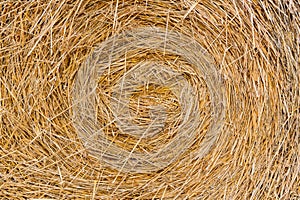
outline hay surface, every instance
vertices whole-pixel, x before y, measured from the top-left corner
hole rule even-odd
[[[300,199],[300,82],[300,6],[298,1],[249,1],[245,2],[229,1],[105,1],[101,0],[71,1],[4,1],[0,3],[0,198],[7,199],[52,198],[57,199],[148,199],[156,198],[169,199]],[[79,72],[97,47],[116,35],[143,27],[156,27],[166,31],[166,40],[172,31],[188,36],[193,41],[197,41],[209,56],[224,88],[224,126],[217,131],[217,137],[207,154],[197,157],[193,156],[200,152],[206,133],[211,130],[217,104],[212,99],[212,86],[217,87],[203,72],[194,72],[197,64],[189,62],[186,54],[181,56],[163,49],[156,49],[145,53],[133,50],[125,63],[134,67],[141,60],[154,61],[177,72],[187,72],[183,77],[200,95],[199,108],[203,108],[199,114],[201,121],[201,131],[192,132],[196,138],[183,152],[173,152],[177,156],[155,170],[144,170],[145,164],[141,165],[141,171],[121,170],[118,166],[113,167],[91,151],[80,136],[74,115],[74,90]],[[129,112],[138,112],[137,99],[141,99],[145,104],[164,105],[165,111],[152,112],[165,121],[164,125],[157,124],[163,131],[178,126],[175,119],[182,114],[182,104],[177,97],[172,108],[170,97],[176,98],[176,90],[150,84],[150,89],[138,88],[135,94],[131,94],[128,102]],[[148,138],[138,139],[142,134],[115,133],[118,129],[118,125],[104,128],[105,137],[123,150],[130,151],[134,148],[137,154],[145,150],[155,152],[176,138],[178,131],[168,135],[168,131],[150,134]],[[113,77],[108,73],[98,77],[96,111],[93,119],[101,124],[106,120],[103,106],[111,104],[104,102],[103,91],[110,88],[113,80],[119,80],[124,72],[120,71]],[[141,128],[148,127],[149,113],[143,112],[134,119]],[[120,69],[124,62],[111,62],[111,69]],[[149,94],[157,99],[149,100]]]
[[[219,75],[202,48],[197,42],[178,32],[170,31],[166,34],[165,29],[146,27],[125,32],[109,39],[94,51],[80,69],[76,78],[73,98],[74,124],[87,149],[97,157],[120,171],[145,173],[162,169],[172,163],[196,142],[203,139],[198,151],[193,153],[195,158],[199,159],[206,155],[216,140],[223,126],[225,111],[224,89]],[[189,62],[196,67],[181,65],[172,68],[173,59],[166,60],[167,64],[159,62],[162,52],[168,52],[176,58],[183,57],[189,65]],[[147,58],[142,60],[137,59],[138,55],[150,53],[148,51],[157,51],[152,59]],[[99,83],[100,88],[97,94],[97,78],[106,79],[107,84]],[[206,95],[202,89],[207,86],[211,98],[205,99]],[[211,102],[212,112],[206,111],[208,100]],[[147,143],[153,143],[152,147],[163,146],[155,150],[148,147]],[[174,95],[164,98],[160,96],[166,92]],[[124,150],[124,144],[132,143],[132,147]],[[201,76],[206,82],[205,87],[199,80]],[[206,124],[210,122],[206,118],[212,118],[208,129]],[[163,141],[164,137],[169,137],[169,141]],[[97,113],[102,120],[97,121]],[[121,137],[120,145],[115,145]],[[144,146],[139,145],[143,139]],[[113,67],[111,63],[118,63]],[[159,137],[152,137],[159,134]],[[173,113],[176,109],[178,113]],[[131,63],[132,59],[136,60]]]

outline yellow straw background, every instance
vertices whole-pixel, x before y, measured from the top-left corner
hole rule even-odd
[[[0,199],[217,199],[300,199],[300,49],[300,6],[298,1],[239,1],[231,0],[201,1],[185,0],[173,1],[157,0],[135,1],[77,0],[47,1],[0,1]],[[159,128],[147,129],[151,124]],[[142,134],[140,130],[151,130]]]

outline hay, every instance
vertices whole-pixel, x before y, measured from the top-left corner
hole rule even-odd
[[[201,117],[200,115],[204,108],[199,107],[199,103],[206,100],[199,97],[204,95],[197,80],[200,75],[196,72],[201,70],[203,79],[205,79],[210,92],[213,119],[209,129],[205,134],[204,140],[198,151],[196,158],[202,158],[214,143],[222,127],[224,119],[224,109],[225,105],[222,84],[215,68],[202,55],[204,50],[194,41],[187,37],[176,32],[166,32],[162,29],[144,27],[108,40],[97,50],[92,54],[87,62],[79,71],[75,85],[73,106],[75,126],[87,148],[101,159],[121,171],[146,173],[152,171],[156,171],[169,165],[199,139],[196,135],[204,132],[203,127],[205,116]],[[147,51],[169,52],[178,56],[186,57],[187,62],[199,67],[195,69],[189,66],[191,72],[183,65],[178,66],[176,71],[170,67],[165,67],[154,58],[138,61],[132,66],[126,63]],[[150,142],[157,144],[161,143],[160,137],[153,141],[151,137],[160,133],[164,136],[176,135],[162,147],[155,151],[147,152],[148,146],[139,147],[140,141],[150,137]],[[119,147],[114,144],[117,137],[122,134],[127,134],[140,138],[137,142],[133,142],[134,147],[126,151],[123,146]],[[156,90],[168,90],[174,93],[173,97],[179,104],[172,109],[172,98],[168,101],[164,98],[160,98],[151,86],[156,85]],[[100,82],[99,100],[95,101],[97,97],[97,76],[108,80],[108,87]],[[96,117],[96,112],[97,103],[103,120],[98,123]],[[104,132],[116,134],[114,140],[107,140]],[[176,122],[171,126],[165,126],[167,114],[172,117],[169,122]],[[135,95],[135,109],[129,108],[130,100]],[[196,80],[190,80],[194,87],[189,85],[183,74]],[[179,106],[179,114],[170,113]],[[143,153],[135,151],[140,147],[143,151]],[[106,127],[114,126],[118,131]],[[119,63],[116,68],[111,63]],[[143,98],[150,99],[143,103]],[[168,64],[174,61],[168,59]],[[143,88],[138,91],[139,86]]]
[[[296,1],[277,2],[259,1],[248,2],[226,1],[116,1],[64,1],[59,2],[49,1],[7,1],[0,3],[0,182],[0,198],[7,199],[51,198],[57,199],[203,199],[300,199],[300,134],[300,102],[299,85],[300,73],[300,4]]]

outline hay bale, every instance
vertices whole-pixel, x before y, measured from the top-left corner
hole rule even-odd
[[[193,1],[69,1],[65,0],[60,2],[46,1],[35,1],[3,2],[0,6],[0,198],[7,199],[51,198],[56,199],[202,199],[300,199],[300,134],[300,96],[299,92],[300,68],[300,4],[296,1],[279,2]]]

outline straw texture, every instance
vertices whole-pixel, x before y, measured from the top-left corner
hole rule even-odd
[[[195,142],[199,138],[198,133],[204,133],[205,137],[202,145],[198,147],[199,151],[195,156],[199,159],[203,157],[214,143],[223,125],[225,112],[224,90],[216,69],[204,56],[202,47],[196,42],[185,36],[173,31],[166,33],[164,29],[144,27],[109,39],[93,53],[78,74],[74,91],[74,117],[77,130],[86,144],[87,149],[120,171],[144,172],[155,171],[167,166]],[[163,63],[158,63],[157,55],[153,58],[134,62],[128,65],[132,59],[137,59],[137,55],[144,54],[150,51],[170,52],[178,56],[186,57],[186,60],[198,67],[194,70],[191,66],[185,70],[187,66],[183,65],[177,66],[177,72],[170,67],[164,67]],[[207,134],[202,131],[206,116],[199,116],[205,109],[200,107],[199,103],[205,104],[205,99],[199,97],[204,96],[203,89],[204,85],[199,82],[201,75],[209,87],[213,118]],[[134,146],[131,150],[125,151],[120,147],[114,145],[115,141],[105,138],[105,133],[126,134],[140,138],[137,142],[133,141]],[[139,142],[160,133],[168,137],[173,136],[172,141],[168,141],[160,150],[145,153],[149,146],[140,147]],[[100,98],[96,102],[97,96],[97,77],[109,80],[108,86],[101,82]],[[161,137],[156,137],[154,141],[143,141],[157,146],[163,141]],[[97,125],[97,104],[102,117],[107,120],[100,120],[101,126]],[[164,93],[174,93],[171,99],[162,98]],[[184,75],[193,78],[191,87]],[[144,153],[138,153],[135,149],[143,149]],[[112,125],[121,130],[112,130]],[[117,66],[110,66],[117,61]],[[164,62],[172,63],[172,59]],[[166,123],[167,117],[171,119]],[[197,71],[202,72],[199,76]],[[155,52],[163,57],[159,52]],[[179,111],[174,113],[174,109]]]
[[[300,194],[300,57],[300,6],[298,1],[191,1],[134,1],[78,0],[46,1],[4,1],[0,3],[0,199],[28,199],[32,198],[47,199],[300,199]]]

